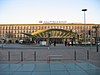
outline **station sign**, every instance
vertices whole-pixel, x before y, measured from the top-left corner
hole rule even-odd
[[[44,24],[67,24],[67,21],[39,21],[39,23]]]

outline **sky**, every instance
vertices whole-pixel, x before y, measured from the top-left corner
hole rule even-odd
[[[100,24],[100,15],[99,17],[100,11],[100,0],[0,0],[0,24],[30,24],[39,23],[39,21],[67,21],[67,23],[84,23],[84,11],[83,13],[82,9],[87,9],[87,11],[85,13],[86,19],[86,23]]]

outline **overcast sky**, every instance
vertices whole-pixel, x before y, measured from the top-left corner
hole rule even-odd
[[[17,24],[15,23],[19,24],[21,23],[25,24],[29,24],[38,23],[40,21],[67,21],[69,23],[84,23],[84,12],[82,11],[81,10],[85,8],[87,9],[86,14],[86,23],[91,23],[100,24],[100,0],[0,0],[0,24],[2,23],[6,24],[7,23],[13,24],[11,23]]]

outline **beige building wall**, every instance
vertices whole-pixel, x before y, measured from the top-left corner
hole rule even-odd
[[[30,33],[30,34],[39,30],[55,29],[62,29],[70,31],[71,29],[74,33],[75,31],[80,37],[83,36],[84,32],[88,38],[89,30],[91,30],[92,34],[92,36],[95,36],[95,33],[93,33],[93,28],[92,27],[98,24],[84,24],[86,25],[82,24],[0,24],[0,38],[10,38],[8,39],[13,38],[15,40],[24,39],[30,37],[23,34],[21,33]],[[98,33],[98,34],[100,38],[100,29]]]

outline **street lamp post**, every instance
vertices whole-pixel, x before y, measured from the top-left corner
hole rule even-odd
[[[86,31],[85,27],[86,21],[86,16],[85,11],[87,11],[87,9],[82,9],[82,10],[84,13],[84,41],[86,46]]]
[[[2,41],[2,49],[3,51],[4,40],[3,38]]]
[[[96,27],[96,47],[98,53],[98,27]]]
[[[92,27],[95,28],[96,35],[95,39],[96,43],[96,47],[97,53],[99,49],[98,44],[98,28],[100,28],[99,25],[97,26]]]
[[[50,42],[50,33],[48,33],[48,48],[49,50]]]

